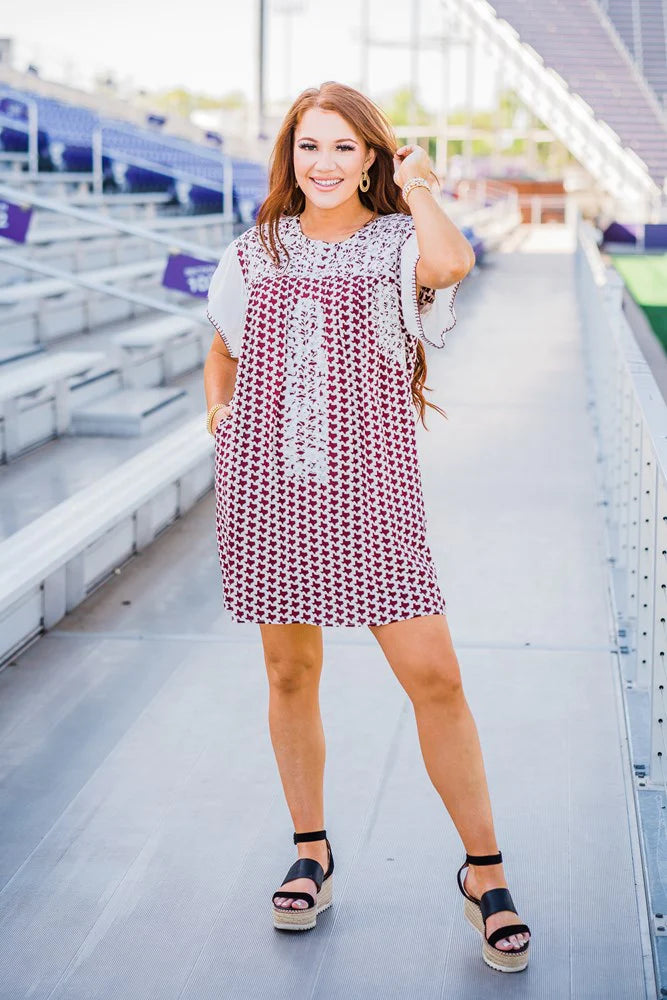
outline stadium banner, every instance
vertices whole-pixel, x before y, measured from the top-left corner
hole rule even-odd
[[[644,246],[648,249],[667,249],[667,224],[661,223],[652,224],[648,223],[644,227]]]
[[[198,297],[206,297],[212,276],[218,263],[204,260],[184,254],[173,253],[169,255],[162,281],[162,285]]]
[[[27,206],[20,206],[0,199],[0,236],[21,243],[25,242],[26,237],[32,214],[32,208]]]
[[[603,239],[605,243],[619,243],[636,244],[638,240],[638,226],[633,224],[624,223],[622,224],[614,221],[607,226],[603,233]]]

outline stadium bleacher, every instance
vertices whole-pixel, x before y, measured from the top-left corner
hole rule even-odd
[[[624,146],[630,147],[646,164],[650,175],[661,189],[667,174],[667,119],[654,93],[640,73],[602,9],[594,4],[583,4],[578,0],[494,0],[492,5],[498,17],[508,22],[518,33],[521,41],[529,45],[564,79],[568,86],[589,104],[596,117],[603,120],[616,132]]]
[[[92,173],[94,166],[94,138],[96,131],[100,135],[103,182],[105,189],[132,193],[165,192],[194,211],[224,211],[222,157],[219,142],[212,137],[209,144],[198,144],[157,132],[154,127],[141,128],[135,124],[102,116],[90,110],[0,83],[0,153],[28,153],[30,104],[37,110],[39,170],[72,173]],[[251,222],[266,192],[266,169],[262,164],[234,156],[230,160],[233,173],[232,210],[247,223]]]
[[[667,108],[667,7],[662,0],[598,0],[598,4],[611,21],[631,56],[665,110]]]
[[[0,316],[3,322],[0,355],[0,462],[12,462],[49,441],[62,446],[71,435],[139,438],[182,415],[188,403],[193,413],[199,403],[169,382],[202,368],[212,333],[200,303],[162,285],[168,247],[216,262],[228,238],[251,223],[266,192],[266,169],[262,164],[224,154],[222,138],[213,132],[199,143],[161,131],[166,119],[151,114],[144,125],[104,116],[81,102],[82,106],[0,82],[0,181],[7,180],[2,197],[15,204],[31,203],[33,213],[24,242],[0,239]],[[45,176],[63,177],[59,196],[48,202],[34,193]],[[103,180],[95,192],[89,190],[94,168],[101,164]],[[39,136],[37,160],[29,157],[31,134]],[[231,205],[225,205],[225,192],[232,194]]]

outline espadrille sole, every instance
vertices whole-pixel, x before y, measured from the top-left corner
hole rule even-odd
[[[316,898],[316,907],[300,908],[292,906],[284,907],[278,907],[272,904],[274,927],[281,929],[296,930],[310,929],[316,926],[317,915],[331,905],[333,901],[333,874],[324,881]]]
[[[482,951],[483,960],[493,969],[503,972],[518,972],[524,970],[528,965],[528,949],[520,952],[509,951],[505,952],[490,945],[486,939],[483,916],[479,907],[467,898],[464,901],[464,916],[469,922],[481,935],[483,940]]]

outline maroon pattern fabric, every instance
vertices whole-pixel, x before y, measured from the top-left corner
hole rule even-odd
[[[457,289],[423,291],[418,303],[406,275],[404,247],[414,232],[413,217],[398,213],[378,217],[339,244],[307,239],[297,217],[281,217],[279,234],[289,253],[277,267],[262,248],[257,226],[246,231],[230,245],[240,264],[247,307],[238,342],[238,368],[231,417],[218,423],[215,434],[215,475],[216,529],[225,607],[235,622],[278,623],[301,622],[327,626],[351,626],[378,624],[446,611],[426,535],[426,521],[416,442],[416,412],[409,393],[417,338],[406,326],[405,310],[428,311],[445,291],[450,307]],[[235,343],[232,330],[224,330],[214,311],[208,314],[229,346]]]

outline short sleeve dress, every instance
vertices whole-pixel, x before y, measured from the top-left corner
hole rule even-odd
[[[342,242],[328,242],[305,237],[298,216],[280,216],[281,262],[278,266],[261,245],[258,225],[245,231],[228,246],[209,284],[207,315],[238,364],[230,416],[216,425],[214,450],[216,531],[225,607],[234,622],[307,623],[324,626],[376,625],[446,611],[426,533],[426,520],[416,442],[416,412],[410,390],[418,340],[444,348],[446,334],[455,325],[454,300],[461,281],[445,289],[422,289],[418,301],[415,269],[419,253],[412,215],[391,212],[371,220]]]

